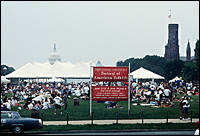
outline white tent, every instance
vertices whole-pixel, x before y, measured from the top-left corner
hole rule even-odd
[[[176,77],[169,81],[170,82],[174,82],[180,80],[180,78],[176,76]]]
[[[165,78],[157,74],[153,73],[153,72],[143,68],[143,67],[140,68],[130,73],[131,76],[133,76],[133,79],[163,79]]]
[[[7,75],[6,78],[38,78],[36,79],[43,78],[50,78],[54,77],[67,78],[89,78],[90,76],[90,62],[83,62],[75,64],[73,64],[70,62],[60,62],[56,61],[52,66],[49,62],[43,63],[29,63],[23,66],[17,70]]]
[[[54,77],[46,81],[49,82],[65,82],[65,80],[61,78],[58,78]]]
[[[32,101],[40,101],[45,100],[45,96],[44,95],[40,95],[32,99]]]
[[[6,79],[6,77],[5,76],[1,76],[1,85],[3,83],[8,84],[6,83],[10,83],[10,80]]]

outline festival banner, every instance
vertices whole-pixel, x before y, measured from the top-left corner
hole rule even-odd
[[[102,81],[109,82],[122,81],[126,81],[127,83],[128,79],[128,75],[129,71],[128,67],[93,67],[93,81],[98,81],[96,82]]]
[[[128,86],[92,86],[92,100],[95,101],[128,101]]]

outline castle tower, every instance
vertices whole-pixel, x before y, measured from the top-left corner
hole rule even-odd
[[[60,55],[57,53],[56,48],[56,44],[54,44],[53,52],[51,54],[49,60],[50,64],[52,65],[57,61],[61,62]]]
[[[189,40],[187,45],[186,52],[186,61],[191,61],[191,50]]]
[[[164,56],[166,60],[170,61],[175,60],[179,60],[180,58],[179,52],[178,37],[178,24],[169,24],[168,27],[168,42],[166,46],[165,47],[165,54]]]

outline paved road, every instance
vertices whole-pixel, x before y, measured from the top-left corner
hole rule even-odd
[[[142,120],[140,119],[131,119],[127,120],[118,120],[119,125],[120,124],[133,124],[142,123]],[[112,124],[117,122],[116,120],[93,120],[93,125],[94,124],[102,125],[105,124]],[[68,121],[68,124],[73,125],[78,125],[91,124],[92,122],[91,120],[84,120],[80,121]],[[43,125],[66,125],[67,123],[67,121],[45,121],[44,120]],[[143,123],[166,123],[167,121],[166,119],[145,119],[144,118]],[[185,121],[178,119],[168,119],[168,124],[169,123],[190,123],[191,121],[191,120],[183,120]],[[200,120],[197,118],[193,119],[192,120],[192,122],[195,122]]]
[[[195,130],[193,129],[176,129],[172,130],[156,129],[130,129],[128,130],[77,130],[59,131],[26,131],[25,130],[24,135],[58,135],[194,135]],[[13,132],[2,132],[2,130],[0,134],[10,134]]]
[[[72,132],[68,131],[64,132],[56,132],[58,133],[54,132],[55,133],[47,132],[39,133],[41,135],[194,135],[195,130],[140,130],[142,131],[131,130],[127,131],[123,130],[110,131],[106,130],[108,131],[100,130],[102,131],[94,130],[96,131],[90,130],[85,131],[87,130],[83,131],[78,131],[78,132],[76,131]],[[34,135],[38,133],[33,133],[31,134],[29,133],[29,135]],[[24,133],[27,134],[28,134],[28,133]]]

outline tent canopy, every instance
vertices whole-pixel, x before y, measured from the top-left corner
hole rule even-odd
[[[1,76],[1,85],[3,83],[8,84],[6,83],[10,83],[10,80],[6,79],[6,77],[5,76]]]
[[[69,78],[89,78],[90,76],[90,62],[83,62],[75,64],[73,64],[70,62],[60,62],[56,61],[52,66],[49,62],[43,63],[28,63],[17,70],[7,75],[6,78],[50,78],[54,77]]]
[[[174,82],[180,80],[180,78],[176,76],[176,77],[169,81],[170,82]]]
[[[65,82],[65,80],[61,78],[58,78],[54,77],[46,81],[49,82]]]
[[[153,72],[143,68],[143,67],[140,68],[130,73],[131,76],[133,76],[133,79],[163,79],[165,78],[157,74],[153,73]]]

